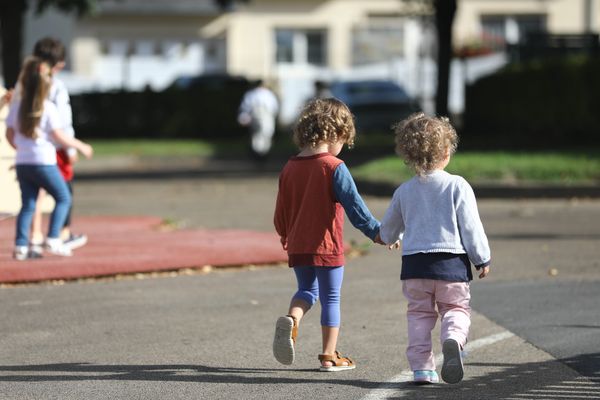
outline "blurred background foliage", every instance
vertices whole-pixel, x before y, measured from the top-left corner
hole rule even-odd
[[[246,131],[237,123],[237,111],[243,95],[250,85],[246,80],[229,80],[217,86],[206,85],[181,89],[173,87],[161,92],[155,92],[149,89],[141,92],[122,91],[87,93],[72,96],[71,101],[74,119],[74,127],[80,138],[103,138],[107,139],[124,138],[230,138],[242,136]]]
[[[467,88],[465,121],[461,140],[468,147],[480,148],[527,149],[573,148],[600,145],[600,57],[573,56],[566,58],[536,60],[525,63],[510,64],[501,71],[479,80]]]

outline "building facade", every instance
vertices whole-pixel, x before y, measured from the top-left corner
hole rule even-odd
[[[178,76],[219,72],[265,80],[273,86],[283,100],[282,117],[286,123],[293,118],[299,106],[312,93],[314,80],[375,78],[391,79],[401,84],[412,95],[420,99],[429,112],[435,86],[435,34],[432,14],[417,0],[251,0],[237,5],[232,11],[222,13],[211,0],[173,0],[168,2],[155,0],[105,0],[98,3],[97,13],[79,20],[52,13],[38,18],[30,16],[25,45],[30,49],[36,39],[50,32],[64,39],[69,51],[69,70],[64,77],[72,91],[120,89],[138,90],[148,87],[158,90],[165,88]],[[600,0],[459,0],[454,26],[454,46],[464,57],[453,61],[450,94],[450,110],[460,113],[465,79],[472,81],[495,70],[506,63],[505,46],[517,44],[530,32],[555,33],[580,33],[596,31],[600,28]]]

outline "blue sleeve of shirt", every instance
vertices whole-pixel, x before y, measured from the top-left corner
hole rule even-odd
[[[348,169],[344,163],[341,163],[336,169],[333,176],[333,187],[336,198],[342,205],[352,225],[372,240],[379,234],[380,222],[374,218],[358,192],[354,181]]]

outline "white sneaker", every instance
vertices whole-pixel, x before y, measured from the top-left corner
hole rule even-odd
[[[70,248],[65,245],[61,239],[57,238],[46,238],[46,250],[51,253],[56,255],[63,256],[72,256],[72,252]]]
[[[43,240],[39,241],[33,241],[33,239],[30,243],[29,250],[28,258],[35,258],[33,259],[42,258],[43,256],[44,242]]]
[[[29,251],[28,246],[15,246],[13,253],[13,257],[15,260],[22,261],[27,260]]]
[[[442,348],[443,358],[443,365],[441,371],[441,378],[447,383],[454,384],[460,382],[463,378],[464,373],[460,347],[457,341],[453,339],[448,339],[443,342]]]
[[[273,345],[273,353],[276,360],[285,365],[291,365],[295,358],[295,339],[297,332],[297,327],[295,333],[294,329],[298,325],[291,316],[284,316],[277,319]]]
[[[69,237],[69,238],[64,241],[64,245],[71,249],[72,250],[79,248],[83,246],[88,243],[88,238],[86,235],[82,234],[73,234],[71,233]]]

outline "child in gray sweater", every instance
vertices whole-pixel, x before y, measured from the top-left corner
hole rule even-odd
[[[473,190],[464,178],[450,174],[444,171],[457,147],[458,136],[446,118],[430,117],[417,112],[395,126],[397,152],[416,173],[415,177],[404,183],[397,189],[382,221],[380,235],[383,242],[393,244],[402,239],[402,273],[403,292],[408,301],[408,346],[406,352],[416,383],[435,383],[439,381],[432,352],[431,333],[439,314],[441,318],[441,337],[444,360],[441,373],[443,380],[449,383],[457,383],[463,378],[463,368],[460,351],[467,341],[470,324],[469,283],[472,278],[471,263],[480,271],[479,278],[485,277],[489,272],[491,258],[488,242],[478,212]]]

